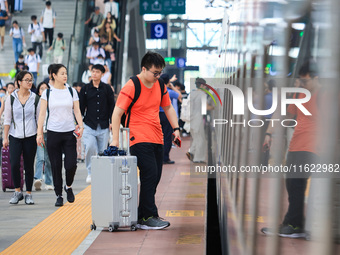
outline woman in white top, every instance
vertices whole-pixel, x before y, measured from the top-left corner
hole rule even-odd
[[[15,62],[17,62],[20,54],[22,53],[23,49],[23,47],[26,47],[24,30],[20,27],[19,26],[17,21],[15,19],[12,23],[12,27],[9,32],[9,34],[13,39],[12,43],[14,52],[15,60]]]
[[[25,71],[21,71],[16,77],[16,79],[19,89],[14,91],[5,103],[4,120],[4,128],[3,147],[7,149],[9,145],[11,171],[15,189],[13,196],[10,201],[10,204],[16,204],[24,198],[20,186],[21,182],[20,165],[20,160],[21,154],[23,154],[25,174],[26,192],[25,199],[25,203],[30,205],[34,203],[31,192],[32,190],[34,170],[34,162],[37,146],[35,142],[37,130],[36,121],[38,96],[30,90],[34,81],[32,73]]]
[[[107,63],[104,64],[105,72],[102,77],[101,80],[103,82],[109,85],[111,85],[111,78],[112,76],[107,64]]]
[[[94,43],[92,42],[96,42],[100,43],[100,41],[99,30],[95,29],[94,30],[92,37],[91,35],[88,45],[90,46]]]
[[[63,187],[62,171],[62,154],[65,153],[64,164],[66,179],[66,184],[64,188],[67,194],[67,201],[73,203],[75,199],[71,186],[74,180],[77,164],[76,138],[73,133],[76,129],[78,132],[78,138],[81,138],[83,131],[83,123],[79,105],[79,99],[76,90],[70,87],[65,85],[67,81],[67,70],[65,66],[61,64],[54,64],[51,68],[51,77],[54,82],[54,86],[44,91],[41,98],[41,110],[39,114],[37,137],[37,142],[38,146],[45,146],[43,134],[43,128],[47,110],[47,149],[51,164],[55,194],[57,198],[55,206],[62,206],[63,202],[62,191]],[[74,115],[79,125],[79,130],[75,128]]]

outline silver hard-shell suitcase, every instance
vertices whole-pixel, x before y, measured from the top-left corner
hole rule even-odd
[[[137,174],[137,157],[129,155],[129,129],[123,128],[120,131],[120,148],[123,143],[123,132],[126,131],[125,133],[127,137],[127,156],[93,156],[92,159],[91,173],[92,215],[93,222],[90,228],[95,230],[97,226],[102,227],[107,227],[110,232],[122,227],[129,227],[133,230],[136,230],[137,220],[138,215],[137,214],[137,187],[138,183]]]

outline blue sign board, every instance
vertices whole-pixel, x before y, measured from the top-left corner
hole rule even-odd
[[[177,58],[176,63],[176,64],[178,68],[182,68],[186,66],[186,59],[184,58]]]
[[[150,38],[153,39],[167,39],[167,23],[151,23],[151,29]]]
[[[185,14],[185,10],[186,0],[140,0],[140,13],[141,15],[148,14],[162,14],[166,15],[171,14]]]

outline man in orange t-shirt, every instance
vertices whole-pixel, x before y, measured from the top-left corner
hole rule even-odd
[[[279,235],[283,237],[298,238],[305,237],[304,226],[304,207],[305,193],[307,182],[310,172],[304,172],[300,173],[300,168],[304,169],[305,166],[309,167],[311,164],[315,164],[319,158],[317,154],[317,126],[318,110],[319,86],[315,63],[309,60],[300,68],[299,72],[301,88],[305,88],[311,92],[311,99],[302,105],[312,114],[307,116],[299,110],[296,105],[288,105],[288,111],[287,118],[292,119],[296,118],[297,123],[289,147],[286,164],[291,169],[296,169],[297,172],[287,173],[286,180],[286,187],[288,194],[289,207],[284,219],[279,229]],[[267,131],[264,143],[270,145],[272,127],[270,126]],[[261,231],[266,234],[271,234],[270,228],[262,228]],[[303,98],[304,94],[299,94],[297,98]]]
[[[158,214],[158,210],[155,201],[155,197],[156,189],[161,177],[163,158],[163,135],[159,117],[159,107],[162,107],[175,133],[175,139],[180,138],[177,116],[175,111],[171,103],[165,84],[163,96],[161,96],[161,91],[158,79],[165,65],[165,61],[159,53],[149,52],[143,56],[141,63],[141,73],[137,76],[141,85],[141,89],[140,96],[131,109],[129,126],[130,130],[130,148],[131,154],[137,157],[137,162],[140,172],[140,181],[141,181],[138,212],[138,227],[142,229],[162,229],[168,227],[170,223],[161,219]],[[120,92],[116,104],[112,117],[112,129],[113,139],[110,145],[119,147],[119,129],[122,115],[126,112],[134,97],[135,89],[133,81],[129,80]]]

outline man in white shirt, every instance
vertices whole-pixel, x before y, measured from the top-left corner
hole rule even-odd
[[[37,21],[37,17],[36,15],[32,15],[31,18],[32,23],[28,25],[28,33],[31,34],[31,38],[32,46],[35,52],[36,52],[37,48],[39,48],[39,55],[41,59],[43,54],[42,49],[42,41],[45,41],[45,37],[44,30],[43,26],[39,23]]]
[[[40,22],[43,26],[45,34],[45,44],[47,44],[47,36],[49,40],[49,47],[51,46],[53,41],[53,37],[56,20],[56,13],[53,8],[52,10],[51,3],[51,1],[46,1],[46,7],[42,12],[40,20]]]
[[[0,0],[1,10],[6,11],[8,14],[9,12],[8,8],[8,4],[7,0]]]
[[[0,10],[0,29],[1,45],[1,49],[3,52],[4,48],[5,31],[5,22],[8,18],[8,16],[7,12],[1,9]],[[2,4],[1,5],[2,7]]]
[[[109,1],[105,3],[105,6],[104,17],[107,17],[107,14],[109,11],[116,20],[117,22],[119,9],[119,4],[113,0],[109,0]]]
[[[95,64],[97,59],[99,55],[105,56],[105,52],[104,49],[100,48],[98,42],[94,42],[87,52],[86,58],[90,59],[90,64]]]
[[[35,50],[33,48],[29,48],[31,49],[28,49],[29,54],[25,57],[25,64],[28,68],[28,71],[32,73],[34,78],[34,82],[32,83],[36,84],[37,80],[37,74],[39,70],[41,59],[39,56],[40,55],[35,54]]]

